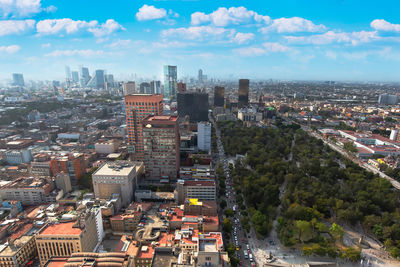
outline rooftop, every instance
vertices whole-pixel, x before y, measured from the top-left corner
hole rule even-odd
[[[118,176],[122,176],[122,175],[126,176],[130,174],[132,171],[136,172],[140,169],[139,168],[144,164],[140,162],[120,161],[115,161],[113,162],[107,162],[96,171],[93,175],[102,176],[111,176],[113,175]]]
[[[38,234],[43,235],[77,235],[81,234],[82,230],[81,229],[77,227],[73,227],[75,224],[75,222],[69,222],[65,223],[61,223],[49,224],[43,231]]]

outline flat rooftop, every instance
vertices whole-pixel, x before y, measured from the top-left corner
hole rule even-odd
[[[68,223],[63,223],[51,224],[46,227],[43,231],[38,234],[42,235],[78,235],[83,231],[79,228],[75,227],[73,227],[75,224],[75,222],[66,222]]]
[[[121,161],[117,161],[113,162],[107,162],[96,171],[93,175],[102,176],[125,176],[129,175],[132,171],[138,172],[143,163],[139,162]]]

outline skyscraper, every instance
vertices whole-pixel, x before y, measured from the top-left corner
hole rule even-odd
[[[225,89],[224,87],[216,86],[215,85],[214,92],[214,106],[217,107],[223,107],[224,105],[224,93]]]
[[[171,99],[169,100],[174,99],[176,98],[177,86],[177,66],[164,65],[164,98]]]
[[[142,82],[140,85],[140,93],[145,94],[149,94],[151,93],[150,88],[150,84],[147,82]]]
[[[178,110],[178,116],[183,120],[186,116],[190,116],[189,117],[190,122],[208,121],[208,111],[209,107],[208,102],[208,94],[204,93],[196,92],[183,92],[178,94],[177,100]]]
[[[150,90],[152,94],[159,94],[163,93],[161,91],[161,82],[159,81],[151,81],[150,84]]]
[[[129,153],[135,153],[133,157],[137,160],[143,161],[143,157],[142,126],[141,122],[150,115],[163,115],[163,96],[160,94],[135,94],[131,95],[126,95],[125,98],[126,120],[127,124],[128,139],[129,145],[128,149]]]
[[[13,85],[16,86],[25,86],[24,81],[23,74],[15,73],[12,74],[13,80]]]
[[[85,87],[89,81],[90,80],[89,69],[85,67],[81,66],[80,67],[80,81],[81,87]]]
[[[177,116],[151,116],[142,121],[143,136],[144,156],[144,164],[146,168],[146,178],[155,182],[159,182],[165,179],[176,181],[178,175],[180,164],[180,144],[179,129],[177,120]]]
[[[78,71],[73,71],[71,72],[72,80],[74,83],[78,83],[79,81],[79,75]]]
[[[204,151],[209,152],[211,149],[211,124],[208,122],[200,122],[197,124],[198,128],[198,149]]]
[[[99,89],[104,89],[105,77],[105,71],[103,70],[96,70],[94,75],[87,84],[88,87],[93,87]]]
[[[245,107],[248,105],[249,101],[249,79],[240,79],[239,81],[238,100],[238,107],[240,108]]]
[[[202,69],[199,69],[198,74],[198,82],[201,83],[203,82],[203,73]]]
[[[70,67],[69,66],[65,66],[65,71],[66,81],[70,81],[71,79],[71,74]]]
[[[136,83],[133,81],[129,81],[122,84],[123,88],[124,95],[130,95],[136,93]]]

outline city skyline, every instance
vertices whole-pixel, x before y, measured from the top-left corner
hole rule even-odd
[[[253,1],[224,1],[224,4],[208,1],[141,1],[129,3],[115,0],[112,5],[103,1],[70,1],[64,3],[50,0],[46,1],[26,1],[22,4],[15,1],[0,2],[0,58],[2,62],[0,69],[0,80],[10,80],[11,73],[23,73],[26,80],[45,79],[63,80],[65,64],[76,70],[79,65],[87,66],[90,70],[106,69],[118,77],[124,77],[134,73],[140,76],[162,78],[162,65],[178,65],[178,77],[195,76],[200,68],[218,78],[232,78],[304,80],[399,81],[400,50],[397,45],[400,35],[400,21],[396,16],[396,1],[384,1],[378,6],[372,1],[355,1],[338,3],[334,1],[301,1],[285,0],[278,3]],[[96,13],[89,12],[96,3]]]

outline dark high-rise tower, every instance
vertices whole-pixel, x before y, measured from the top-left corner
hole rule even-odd
[[[239,81],[238,100],[238,106],[239,108],[248,106],[249,100],[249,79],[240,79]]]
[[[224,105],[224,93],[225,89],[224,87],[216,86],[215,85],[214,92],[214,106],[217,107],[223,107]]]
[[[208,108],[209,110],[208,101],[208,94],[204,93],[196,92],[182,92],[178,94],[177,100],[178,110],[178,114],[181,119],[185,118],[185,116],[189,116],[190,122],[208,121]]]

